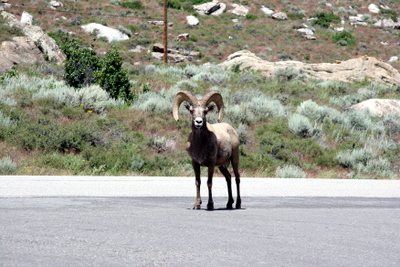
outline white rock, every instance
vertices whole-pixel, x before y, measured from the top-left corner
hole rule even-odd
[[[198,25],[200,23],[198,19],[194,16],[191,15],[186,17],[187,24],[192,25]]]
[[[389,59],[388,63],[393,63],[398,61],[399,59],[399,57],[397,56],[393,56]]]
[[[62,2],[56,1],[51,1],[49,4],[50,8],[52,9],[56,9],[60,7],[63,7],[64,6]]]
[[[246,7],[242,5],[236,4],[232,4],[232,6],[234,9],[230,11],[233,14],[242,16],[246,16],[249,12],[250,10]]]
[[[267,15],[271,15],[275,13],[274,10],[271,9],[263,5],[261,5],[261,11],[265,13]]]
[[[221,8],[221,3],[218,1],[214,0],[214,1],[198,5],[193,5],[193,9],[202,15],[209,15]]]
[[[85,25],[81,26],[81,27],[85,32],[90,33],[96,32],[96,36],[97,38],[104,37],[108,40],[108,42],[116,41],[120,41],[130,39],[127,35],[123,33],[118,30],[96,23],[92,23]]]
[[[372,13],[376,13],[376,14],[380,13],[380,8],[375,4],[371,4],[368,6],[368,10]]]
[[[176,40],[179,41],[187,41],[189,38],[189,34],[187,33],[183,33],[185,34],[180,34],[178,35]]]
[[[32,25],[33,20],[33,16],[28,13],[24,11],[23,12],[21,16],[21,21],[20,19],[21,24],[26,25]]]
[[[297,31],[306,34],[304,35],[308,35],[310,36],[314,35],[314,33],[311,29],[307,28],[300,28],[302,29],[298,29]]]
[[[218,9],[215,11],[211,13],[211,15],[216,16],[218,16],[222,14],[226,11],[226,4],[221,2],[220,4],[219,2],[219,9]]]
[[[138,45],[135,47],[136,48],[129,50],[132,52],[138,53],[142,53],[145,52],[150,53],[150,51],[146,48],[142,46]]]
[[[282,12],[277,12],[276,14],[275,12],[272,16],[272,18],[279,20],[287,20],[288,18],[286,14]]]
[[[337,27],[339,28],[334,28],[334,30],[340,32],[344,31],[344,27]]]
[[[395,113],[399,114],[400,112],[400,100],[388,99],[371,99],[367,100],[351,106],[350,109],[353,110],[359,110],[368,109],[371,114],[377,116],[381,116],[393,113]]]

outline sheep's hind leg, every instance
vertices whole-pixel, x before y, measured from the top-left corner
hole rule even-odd
[[[232,165],[235,176],[235,180],[237,189],[237,194],[236,209],[241,209],[241,204],[240,187],[240,183],[239,164],[239,154],[237,149],[236,149],[233,154],[232,161]]]
[[[232,194],[231,179],[231,175],[227,168],[223,166],[220,166],[219,169],[224,176],[225,176],[227,185],[228,193],[228,201],[226,207],[228,209],[232,209],[233,207],[234,200]]]

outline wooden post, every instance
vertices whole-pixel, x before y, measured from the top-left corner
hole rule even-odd
[[[164,54],[163,56],[164,60],[164,64],[168,64],[168,44],[168,27],[167,10],[167,0],[164,0]]]

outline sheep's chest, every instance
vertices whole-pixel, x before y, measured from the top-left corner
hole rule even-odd
[[[189,155],[193,160],[201,165],[208,166],[211,162],[215,162],[217,155],[217,139],[214,133],[210,132],[204,133],[197,133],[192,132],[187,142],[186,149]]]

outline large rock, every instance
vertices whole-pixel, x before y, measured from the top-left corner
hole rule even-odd
[[[187,24],[194,26],[194,25],[198,25],[200,23],[198,19],[195,16],[191,15],[186,17]]]
[[[273,19],[280,20],[287,20],[288,18],[286,14],[282,12],[276,12],[278,13],[274,13],[272,16]]]
[[[262,71],[265,76],[274,77],[277,69],[289,67],[303,69],[309,78],[319,80],[334,80],[348,82],[369,80],[379,82],[383,82],[395,85],[400,86],[400,75],[398,71],[390,65],[375,58],[366,56],[335,63],[307,64],[299,61],[287,61],[271,62],[264,60],[247,50],[243,50],[230,55],[225,62],[221,63],[220,65],[227,68],[231,68],[235,66],[240,66],[240,69],[250,68],[250,69]]]
[[[349,110],[359,110],[368,109],[369,112],[373,115],[377,116],[381,116],[386,115],[392,113],[400,114],[400,100],[388,99],[371,99],[364,101],[354,105],[350,106]]]
[[[193,9],[202,15],[208,15],[213,14],[213,13],[218,11],[221,7],[221,3],[218,1],[214,0],[214,1],[202,4],[197,5],[193,5]]]
[[[230,11],[233,14],[241,16],[246,16],[249,12],[250,10],[246,6],[237,4],[232,4],[232,6],[234,9]]]
[[[81,26],[81,27],[85,32],[90,33],[95,33],[97,38],[101,38],[102,37],[106,38],[108,42],[116,41],[120,41],[129,39],[128,35],[127,35],[123,33],[118,30],[96,23],[89,23],[89,24]]]
[[[42,51],[38,48],[34,42],[27,37],[14,37],[10,39],[12,40],[2,42],[0,46],[0,69],[9,69],[15,65],[22,64],[27,64],[44,63],[45,61]]]
[[[13,39],[11,42],[15,44],[16,47],[20,47],[19,49],[15,48],[15,53],[21,52],[23,54],[15,55],[16,58],[20,57],[21,58],[27,57],[26,62],[22,61],[19,63],[31,63],[32,58],[38,58],[36,52],[39,51],[41,52],[41,58],[44,59],[44,57],[58,64],[62,64],[65,58],[65,56],[56,43],[54,39],[50,38],[39,26],[26,25],[18,21],[15,16],[9,13],[3,11],[1,14],[7,21],[10,26],[20,28],[22,32],[26,37],[29,44],[23,43],[22,39]],[[37,48],[37,50],[28,48],[33,43]],[[33,53],[32,57],[31,57],[26,54],[29,50]],[[12,46],[9,42],[5,47]],[[16,60],[14,64],[19,64]],[[42,60],[37,61],[42,63]],[[24,16],[29,17],[28,14]],[[5,51],[2,50],[4,55]]]

